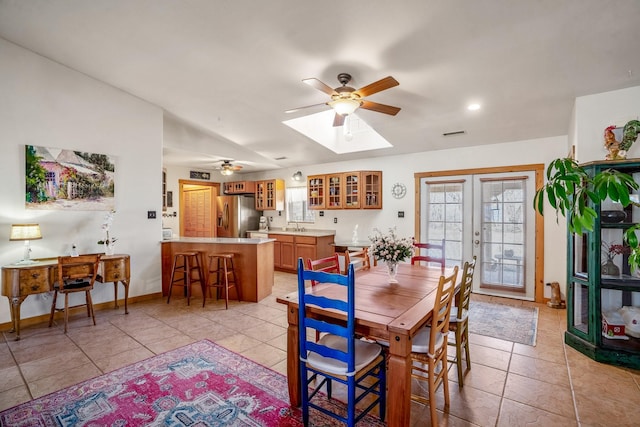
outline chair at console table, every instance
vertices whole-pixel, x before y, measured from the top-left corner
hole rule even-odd
[[[16,340],[20,340],[20,306],[27,296],[52,291],[57,275],[57,258],[48,258],[44,259],[36,259],[33,264],[21,265],[8,265],[2,267],[2,295],[9,298],[12,327],[10,331],[16,333]],[[114,282],[114,288],[115,308],[118,308],[117,287],[119,281],[123,284],[125,292],[124,302],[125,308],[125,314],[129,314],[127,305],[130,277],[130,256],[125,254],[117,254],[115,255],[102,255],[100,262],[99,271],[96,281],[103,283]]]

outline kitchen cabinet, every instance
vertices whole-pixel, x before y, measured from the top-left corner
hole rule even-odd
[[[367,209],[382,209],[382,171],[360,171],[361,178],[362,194],[362,208]]]
[[[565,343],[597,361],[640,369],[640,276],[638,272],[631,272],[628,263],[628,250],[624,245],[623,232],[640,221],[640,208],[629,206],[622,214],[620,206],[606,200],[600,205],[588,204],[599,213],[592,231],[582,234],[570,234],[568,249],[567,292],[567,329],[565,333]],[[640,161],[626,161],[604,162],[583,164],[584,169],[592,176],[606,169],[613,168],[633,176],[636,182],[640,182]]]
[[[227,182],[223,183],[223,190],[224,194],[242,194],[253,193],[255,192],[256,184],[254,181],[237,181],[233,182]]]
[[[307,177],[308,205],[308,209],[314,209],[321,210],[326,208],[325,199],[325,187],[326,175],[314,175]]]
[[[255,185],[255,204],[256,210],[262,211],[269,210],[276,210],[280,211],[284,209],[284,196],[285,190],[284,181],[280,179],[272,179],[274,180],[257,181]]]
[[[334,241],[334,235],[313,236],[309,235],[293,234],[274,234],[270,233],[269,238],[275,239],[274,246],[274,268],[278,270],[285,271],[295,272],[297,268],[297,259],[301,257],[306,261],[307,258],[316,259],[327,257],[332,255],[334,250],[332,245]]]
[[[310,176],[308,178],[308,205],[310,209],[322,210],[327,209],[382,209],[382,171],[354,171],[348,172]]]
[[[295,248],[294,244],[295,238],[293,235],[281,234],[269,234],[269,238],[275,239],[274,246],[274,267],[278,269],[287,270],[296,270],[296,265]]]

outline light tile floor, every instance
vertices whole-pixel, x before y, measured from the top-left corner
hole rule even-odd
[[[296,289],[296,275],[276,272],[273,295],[256,304],[232,302],[228,311],[223,302],[209,301],[203,309],[200,299],[194,299],[189,307],[183,298],[172,298],[171,305],[161,298],[131,305],[127,316],[122,310],[105,309],[97,312],[97,327],[81,314],[75,315],[70,322],[68,335],[63,334],[61,322],[49,329],[46,323],[23,329],[21,341],[13,341],[14,335],[5,331],[0,346],[0,410],[13,406],[160,353],[206,338],[286,375],[286,308],[274,300]],[[442,412],[444,402],[441,389],[437,398],[441,426],[530,426],[625,426],[640,425],[640,372],[598,363],[563,344],[566,311],[550,309],[546,305],[500,299],[504,303],[539,306],[537,345],[533,347],[478,335],[471,335],[472,368],[465,378],[465,388],[458,388],[455,366],[449,371],[451,404],[447,413]],[[413,402],[411,417],[413,426],[430,426],[429,408]],[[474,299],[493,299],[474,295]]]

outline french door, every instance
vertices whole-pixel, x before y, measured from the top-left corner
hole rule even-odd
[[[420,240],[436,242],[445,239],[447,266],[460,265],[476,255],[477,264],[473,285],[473,292],[490,295],[529,300],[536,300],[536,216],[532,203],[536,187],[536,173],[532,169],[513,172],[479,173],[462,175],[435,176],[420,178]]]

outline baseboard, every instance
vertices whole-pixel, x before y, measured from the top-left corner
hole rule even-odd
[[[21,319],[20,324],[21,329],[27,326],[31,326],[39,323],[48,322],[50,313],[46,313],[32,317]],[[132,297],[128,298],[128,307],[130,311],[133,305],[138,302],[146,301],[162,297],[162,292]],[[94,304],[94,310],[96,311],[114,309],[114,301],[101,302],[103,303]],[[70,307],[69,312],[71,314],[82,311],[86,313],[86,306],[82,305],[75,307]],[[9,322],[0,323],[0,329],[5,330],[11,329],[13,325]],[[118,307],[124,312],[124,299],[118,299]]]

